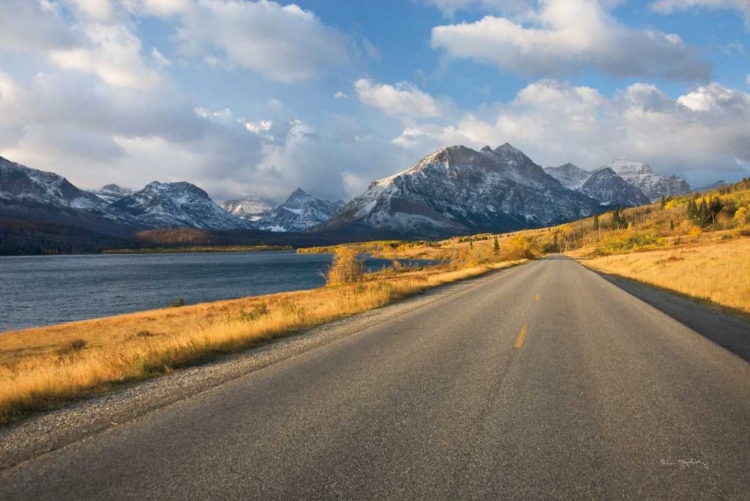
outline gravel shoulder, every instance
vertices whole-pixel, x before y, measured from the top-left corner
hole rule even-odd
[[[0,471],[55,450],[88,438],[125,423],[250,373],[325,345],[475,287],[502,274],[516,273],[519,266],[489,273],[481,277],[442,286],[393,304],[271,341],[266,345],[201,365],[177,371],[159,378],[130,384],[111,392],[74,403],[60,409],[30,417],[0,429]]]

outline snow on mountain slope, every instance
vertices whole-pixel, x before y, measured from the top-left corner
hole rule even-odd
[[[435,237],[463,233],[486,231],[502,231],[545,225],[592,215],[598,208],[598,204],[587,196],[568,190],[519,150],[506,143],[494,150],[486,146],[479,152],[463,146],[453,146],[439,150],[423,159],[412,168],[399,174],[373,182],[367,191],[347,204],[335,217],[315,228],[321,231],[395,232],[416,236]]]
[[[588,178],[579,189],[579,191],[598,201],[602,206],[638,206],[647,204],[651,201],[640,189],[626,182],[623,178],[619,176],[610,168],[604,168],[591,173]]]
[[[0,197],[9,200],[14,200],[21,203],[25,202],[49,204],[59,207],[99,211],[104,209],[107,203],[92,194],[77,188],[63,177],[53,173],[29,168],[0,157]]]
[[[250,195],[240,199],[228,200],[220,205],[228,212],[242,219],[253,221],[259,221],[263,216],[274,208],[266,203],[260,200],[254,196]]]
[[[591,175],[591,173],[570,163],[569,163],[556,167],[548,167],[544,168],[544,171],[556,179],[566,188],[572,190],[578,190],[588,180]]]
[[[124,197],[110,205],[108,210],[112,213],[139,223],[158,228],[183,227],[204,228],[224,230],[247,228],[247,223],[226,211],[214,202],[205,191],[187,182],[163,183],[154,181],[139,191]]]
[[[88,191],[101,199],[110,204],[128,195],[132,194],[134,190],[126,188],[123,188],[115,184],[108,184],[99,189]]]
[[[691,192],[690,186],[682,179],[676,176],[665,177],[654,173],[651,167],[645,163],[628,160],[624,158],[620,158],[601,168],[608,167],[630,184],[639,188],[651,201],[655,201],[659,199],[663,196],[687,194]]]
[[[288,197],[286,201],[272,209],[271,211],[260,217],[256,224],[259,229],[267,231],[282,232],[301,232],[328,220],[344,206],[344,201],[334,202],[315,198],[298,188]]]

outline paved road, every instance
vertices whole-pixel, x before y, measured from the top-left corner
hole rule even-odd
[[[647,499],[750,499],[750,364],[569,259],[553,257],[500,273],[470,288],[388,322],[256,372],[1,473],[0,499],[314,499],[353,498],[384,499]]]

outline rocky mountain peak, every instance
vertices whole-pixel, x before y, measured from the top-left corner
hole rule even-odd
[[[257,227],[262,230],[278,232],[299,232],[304,231],[331,218],[345,204],[341,201],[335,202],[316,198],[298,187],[285,201],[257,220]]]
[[[54,173],[32,169],[0,157],[0,194],[5,194],[5,198],[21,199],[31,202],[50,204],[60,207],[65,207],[77,209],[100,210],[106,206],[105,202],[92,194],[79,189],[69,182],[66,178]]]
[[[123,188],[116,184],[107,184],[102,187],[101,190],[108,191],[114,193],[121,193],[125,194],[133,192],[132,191],[132,190],[125,188]]]
[[[510,143],[506,142],[494,149],[494,152],[499,154],[502,153],[522,154],[524,153],[520,150],[514,147],[510,144]]]
[[[598,201],[603,206],[637,206],[649,203],[649,198],[638,188],[628,183],[614,171],[610,168],[602,168],[592,173],[581,187],[579,191]]]
[[[205,191],[188,182],[165,183],[153,181],[139,191],[124,197],[110,205],[109,210],[150,226],[159,227],[188,227],[222,229],[234,229],[246,227],[246,223],[223,209],[214,202]]]
[[[432,237],[483,231],[499,231],[544,225],[559,221],[592,214],[597,208],[596,202],[584,195],[566,190],[521,151],[506,143],[493,151],[488,148],[478,151],[459,145],[441,149],[423,158],[415,167],[373,183],[368,191],[351,201],[330,221],[322,224],[319,229],[383,232]]]
[[[544,169],[546,173],[558,180],[565,188],[573,190],[579,189],[587,180],[590,177],[591,173],[571,163],[567,163],[557,167],[548,167]]]
[[[637,187],[652,201],[657,200],[663,196],[688,194],[691,190],[688,184],[682,179],[676,176],[666,177],[654,173],[652,167],[645,163],[630,160],[620,157],[604,167],[610,168],[627,182],[632,185]]]
[[[267,213],[273,209],[273,207],[262,201],[254,195],[248,195],[243,198],[228,200],[220,205],[228,212],[242,219],[253,221],[257,221],[261,219],[263,215]]]

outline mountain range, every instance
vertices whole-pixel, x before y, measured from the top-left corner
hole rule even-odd
[[[216,230],[249,230],[283,232],[301,232],[329,218],[342,206],[344,202],[334,202],[318,199],[298,189],[283,203],[273,207],[250,197],[237,201],[229,201],[221,206],[215,203],[205,191],[188,182],[163,183],[155,181],[136,191],[111,184],[96,190],[87,191],[78,188],[59,175],[29,168],[0,157],[0,216],[16,219],[36,220],[75,225],[96,230],[109,235],[126,235],[140,230],[158,228],[200,228]]]
[[[387,235],[408,238],[433,238],[480,232],[502,232],[531,227],[541,227],[588,216],[618,207],[643,205],[664,196],[688,193],[690,188],[685,181],[675,176],[666,177],[655,174],[648,164],[619,159],[590,172],[571,164],[542,168],[521,151],[506,143],[494,149],[487,146],[478,151],[460,145],[443,148],[425,157],[408,170],[373,182],[365,192],[348,202],[321,200],[297,189],[282,203],[274,207],[252,196],[217,204],[201,188],[186,182],[167,183],[153,182],[137,191],[111,184],[90,192],[78,188],[59,175],[29,168],[0,157],[0,219],[51,222],[83,228],[108,235],[125,236],[148,229],[191,228],[222,231],[281,232],[337,235],[338,239],[367,238]]]
[[[315,230],[345,230],[353,232],[379,231],[435,237],[474,232],[499,232],[547,225],[588,216],[598,211],[599,203],[583,194],[567,189],[519,150],[506,143],[493,150],[488,146],[477,152],[464,146],[453,146],[442,149],[424,158],[411,169],[372,183],[366,192],[350,201],[335,217],[319,226]]]
[[[609,167],[603,167],[592,172],[587,171],[569,163],[558,167],[552,167],[544,168],[545,172],[556,179],[567,189],[582,193],[598,201],[601,206],[621,207],[642,205],[651,202],[637,185],[630,184]]]
[[[499,232],[550,225],[587,216],[617,207],[638,206],[667,195],[688,193],[691,189],[683,180],[674,176],[667,178],[656,175],[647,164],[617,160],[592,172],[568,164],[558,167],[543,169],[521,151],[506,143],[494,149],[487,146],[478,151],[462,146],[444,148],[422,159],[411,169],[372,183],[365,193],[353,199],[332,219],[316,227],[312,231],[344,231],[354,233],[382,232],[437,237],[460,233]]]

